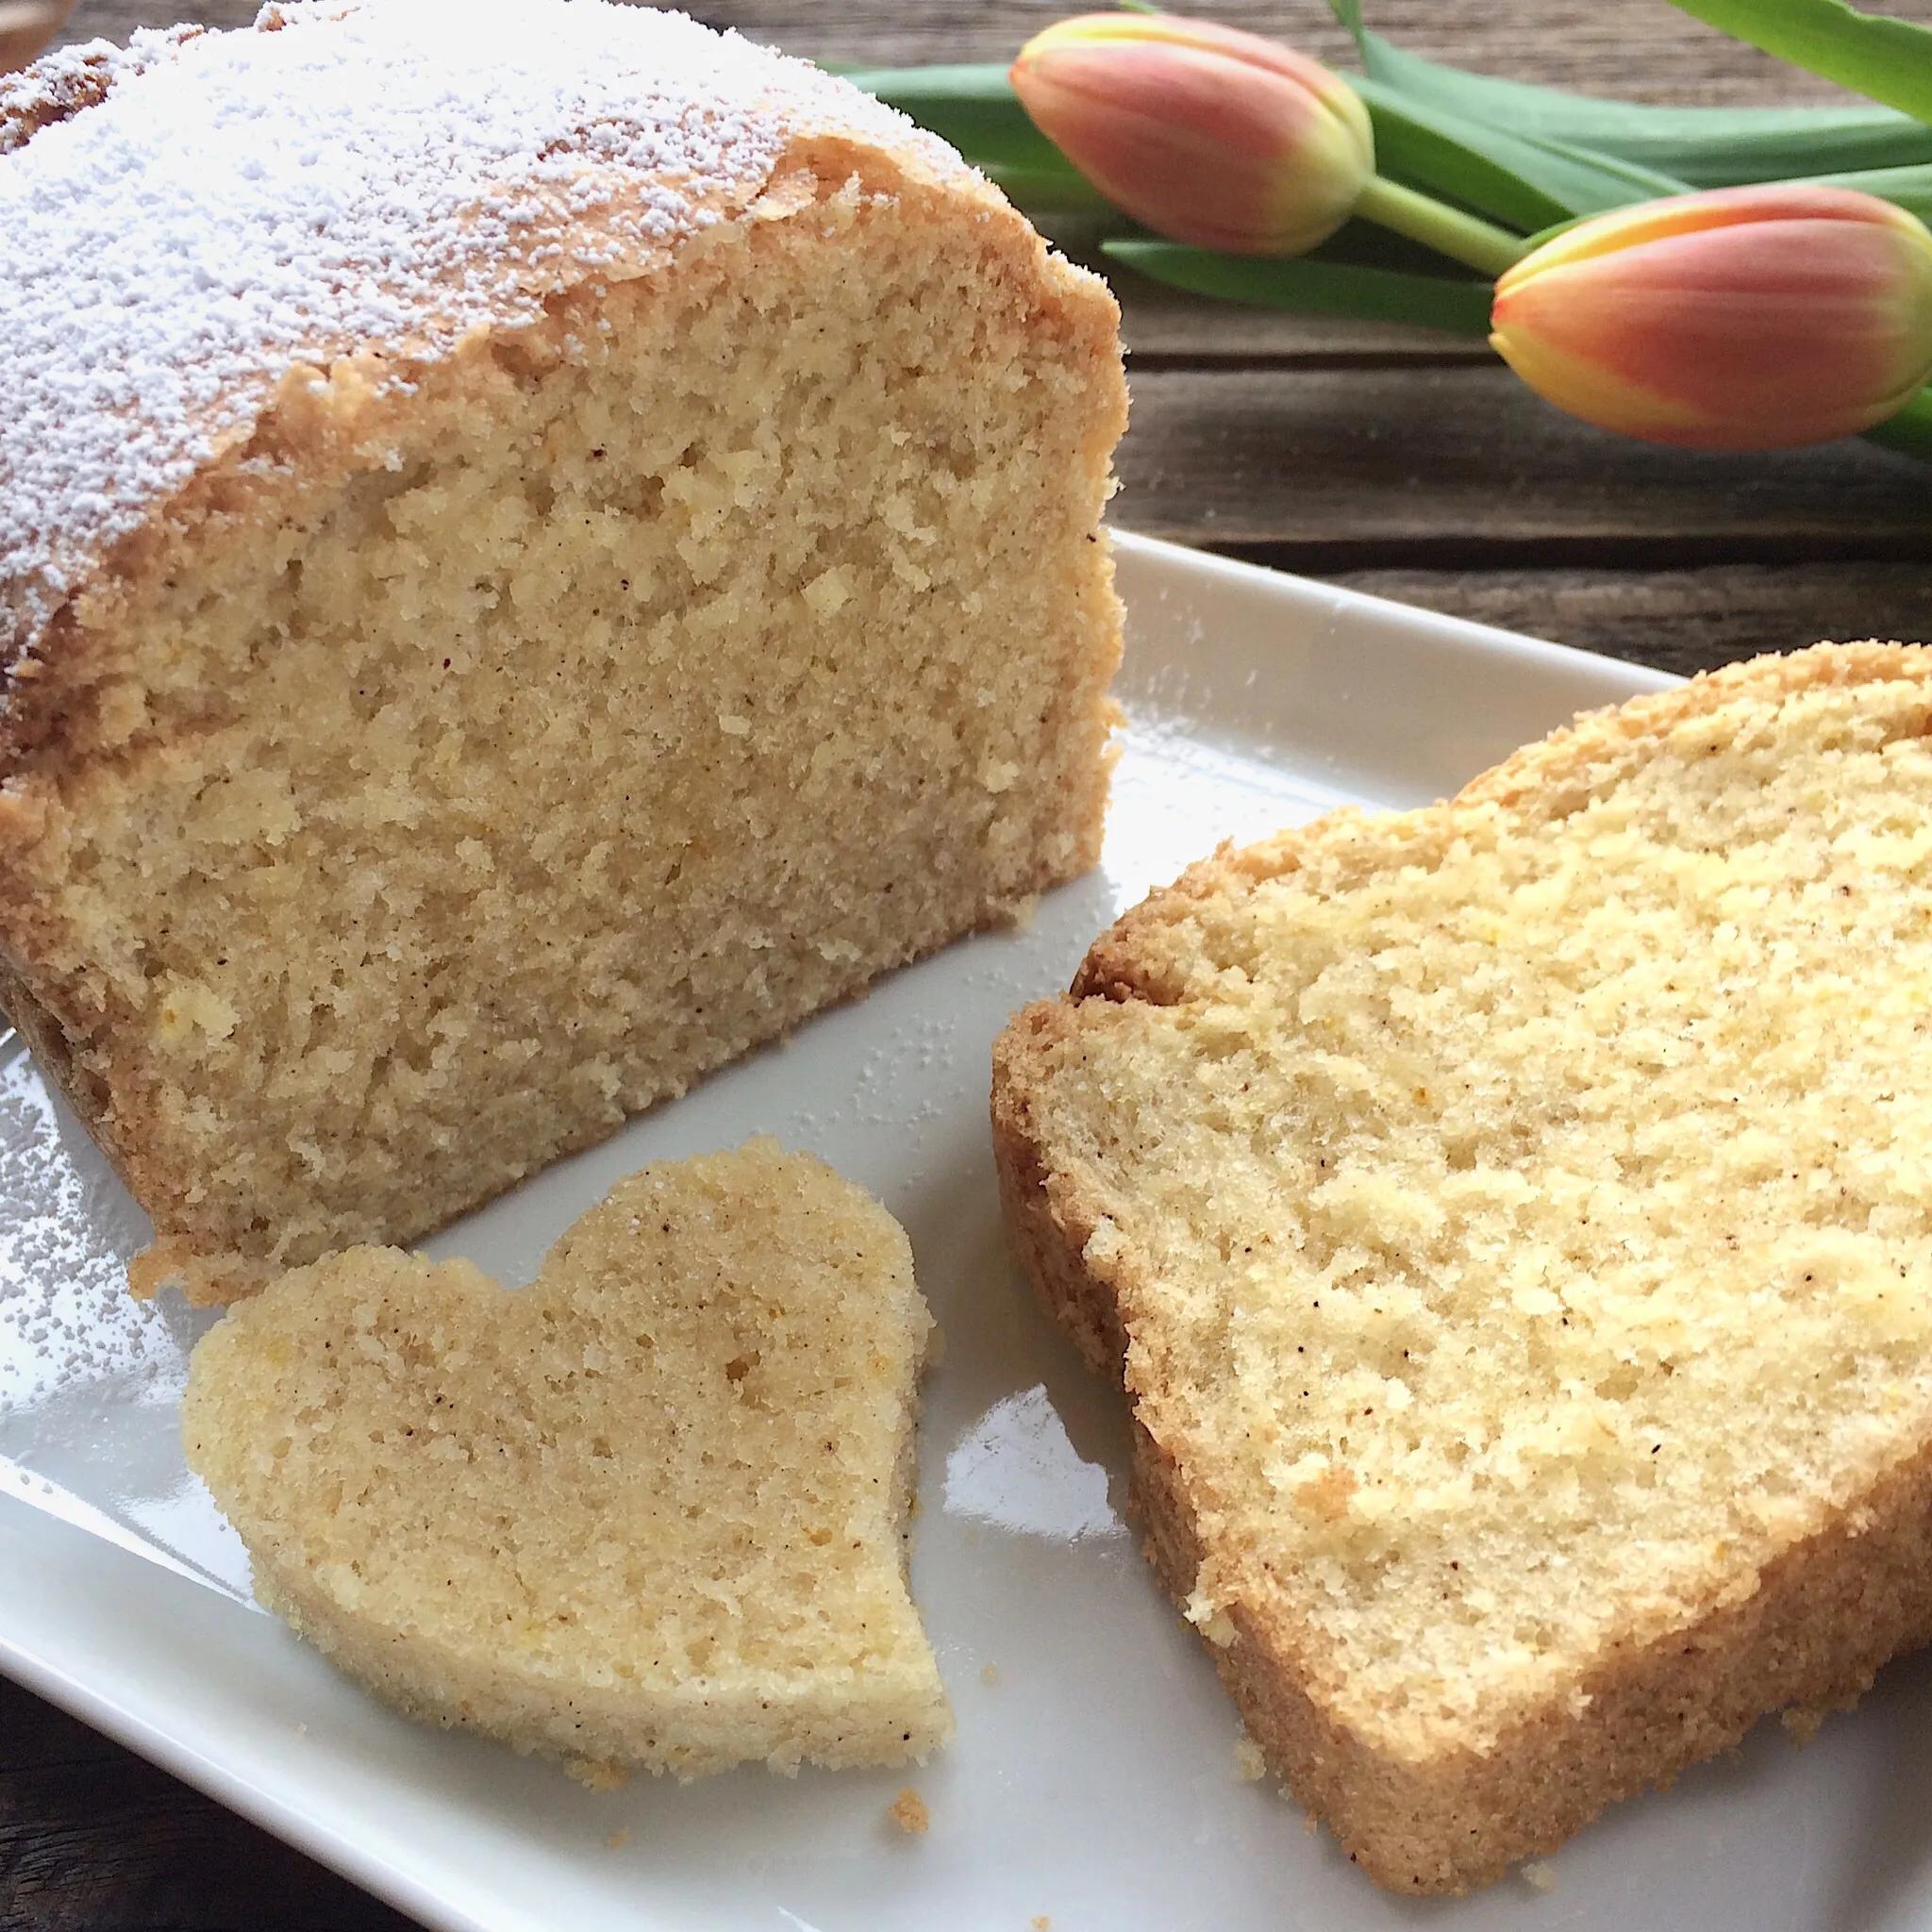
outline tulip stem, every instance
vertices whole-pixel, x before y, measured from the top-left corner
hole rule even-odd
[[[1494,277],[1503,274],[1528,253],[1524,241],[1502,228],[1379,175],[1370,180],[1354,208],[1355,214]]]
[[[1922,460],[1932,461],[1932,390],[1922,390],[1906,407],[1884,423],[1864,433],[1866,440],[1915,457]]]

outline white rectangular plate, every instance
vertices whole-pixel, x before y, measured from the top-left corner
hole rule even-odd
[[[1347,801],[1403,807],[1437,796],[1578,709],[1668,683],[1657,675],[1124,536],[1119,563],[1131,621],[1122,694],[1130,715],[1102,869],[1048,898],[1025,930],[976,938],[910,969],[458,1225],[432,1245],[521,1283],[566,1224],[642,1163],[774,1133],[872,1189],[907,1225],[945,1345],[926,1390],[914,1580],[959,1718],[957,1746],[912,1777],[932,1811],[929,1835],[906,1839],[884,1819],[901,1774],[741,1773],[685,1787],[648,1779],[602,1794],[476,1739],[419,1728],[382,1709],[249,1604],[244,1557],[182,1463],[175,1424],[186,1352],[208,1318],[126,1300],[118,1265],[144,1233],[141,1217],[15,1049],[0,1081],[0,1667],[437,1927],[635,1932],[1020,1932],[1044,1915],[1058,1932],[1357,1932],[1394,1927],[1753,1931],[1932,1926],[1931,1669],[1906,1663],[1804,1753],[1765,1725],[1738,1757],[1617,1810],[1557,1857],[1550,1892],[1520,1880],[1428,1910],[1377,1892],[1270,1787],[1238,1781],[1235,1720],[1198,1641],[1158,1595],[1122,1521],[1124,1426],[1118,1397],[1086,1375],[1016,1275],[998,1219],[985,1116],[990,1044],[1013,1008],[1063,987],[1087,944],[1117,913],[1226,837],[1250,838]]]

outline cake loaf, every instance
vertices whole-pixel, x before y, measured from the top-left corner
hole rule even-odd
[[[0,999],[155,1223],[132,1280],[218,1300],[350,1242],[407,1242],[898,964],[1010,911],[1096,857],[1119,625],[1100,513],[1125,405],[1113,302],[947,149],[845,83],[676,15],[585,0],[286,0],[239,33],[180,28],[54,54],[0,86]]]
[[[1596,716],[1522,752],[1443,805],[1381,817],[1348,811],[1201,863],[1096,941],[1068,995],[1020,1014],[998,1046],[992,1115],[1007,1211],[1036,1282],[1092,1360],[1126,1384],[1150,1557],[1210,1650],[1268,1761],[1375,1879],[1405,1891],[1461,1890],[1558,1843],[1607,1804],[1735,1743],[1764,1712],[1790,1707],[1803,1722],[1862,1692],[1884,1661],[1932,1634],[1932,1065],[1917,1050],[1932,989],[1932,649],[1864,643],[1758,660]]]

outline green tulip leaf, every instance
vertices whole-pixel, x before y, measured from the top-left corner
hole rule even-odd
[[[1480,341],[1488,337],[1492,289],[1488,284],[1330,260],[1227,255],[1157,240],[1127,239],[1105,242],[1105,257],[1155,280],[1187,291],[1247,306],[1421,325]]]
[[[1864,434],[1867,441],[1914,457],[1923,461],[1932,462],[1932,389],[1923,390],[1895,415]]]
[[[1528,139],[1552,141],[1657,170],[1694,187],[1722,186],[1834,171],[1859,171],[1932,163],[1932,130],[1907,115],[1879,107],[1704,108],[1626,103],[1471,72],[1411,54],[1362,26],[1357,0],[1330,0],[1338,18],[1355,35],[1368,76],[1406,99],[1498,126]]]
[[[1490,152],[1483,130],[1436,109],[1412,104],[1369,81],[1357,85],[1371,111],[1378,171],[1408,186],[1458,203],[1480,214],[1517,228],[1537,228],[1575,212],[1561,197],[1551,196]]]
[[[1601,207],[1609,208],[1687,192],[1688,182],[1662,170],[1602,152],[1587,145],[1549,135],[1522,136],[1524,145],[1540,151],[1568,171],[1569,193],[1580,202],[1587,197],[1601,197]]]
[[[1932,226],[1932,164],[1839,173],[1795,177],[1814,184],[1855,190],[1893,203]]]
[[[1685,183],[1656,171],[1553,140],[1527,138],[1462,114],[1416,101],[1370,77],[1357,83],[1374,123],[1378,168],[1393,178],[1522,229],[1538,229],[1560,221],[1683,191]]]
[[[1011,87],[1006,67],[995,62],[894,69],[846,69],[843,75],[961,151],[970,159],[981,167],[1022,170],[1037,175],[1077,175],[1056,147],[1033,124]]]
[[[1932,122],[1932,29],[1904,21],[1861,12],[1841,0],[1672,0],[1682,10],[1765,52],[1925,122]]]

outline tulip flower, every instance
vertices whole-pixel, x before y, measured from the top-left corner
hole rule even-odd
[[[1046,29],[1024,45],[1009,72],[1010,84],[1036,125],[1106,198],[1160,236],[1222,253],[1290,256],[1311,250],[1356,215],[1377,223],[1494,275],[1523,252],[1515,239],[1477,218],[1376,175],[1373,129],[1365,105],[1341,75],[1287,47],[1238,29],[1172,16],[1111,13],[1078,16]]]
[[[1145,225],[1180,242],[1228,252],[1299,254],[1326,239],[1348,218],[1374,171],[1374,140],[1366,108],[1340,75],[1287,48],[1238,29],[1165,16],[1124,14],[1082,15],[1049,27],[1024,45],[1010,71],[1011,84],[1033,121],[1103,194]]]
[[[1932,232],[1906,209],[1852,191],[1792,182],[1711,192],[1650,202],[1583,222],[1533,251],[1497,282],[1491,343],[1529,387],[1569,413],[1624,435],[1690,447],[1746,450],[1793,446],[1867,431],[1899,411],[1932,375]]]

